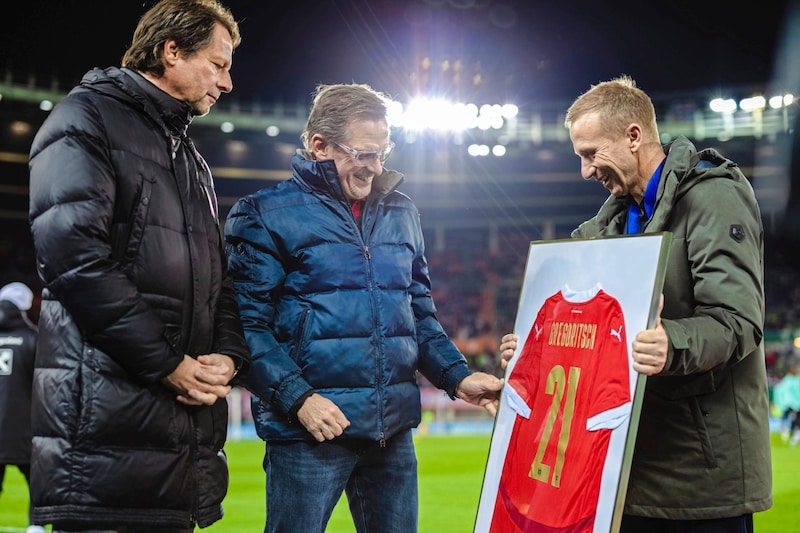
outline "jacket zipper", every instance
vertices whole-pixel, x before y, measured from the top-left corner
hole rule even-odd
[[[367,240],[367,235],[371,233],[371,227],[368,232],[362,231],[365,227],[365,219],[367,215],[367,204],[365,201],[361,214],[361,227],[355,218],[349,205],[347,207],[356,228],[356,233],[363,244],[363,255],[368,264],[371,260],[371,254]],[[379,352],[376,364],[376,392],[381,398],[383,394],[382,388],[379,385],[381,381],[379,376],[380,372],[380,359],[381,355]],[[379,445],[382,449],[386,447],[386,442],[385,433],[382,428],[383,424],[383,420],[382,413],[379,412],[378,422],[381,427],[379,431]],[[378,401],[378,406],[382,405],[382,401]],[[370,285],[372,285],[372,280],[370,276]]]

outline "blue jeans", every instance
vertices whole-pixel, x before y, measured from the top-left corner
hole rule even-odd
[[[385,447],[380,447],[379,442],[356,440],[337,440],[315,443],[296,441],[267,443],[264,464],[266,475],[266,516],[265,533],[324,533],[333,509],[344,491],[358,533],[413,533],[417,531],[418,513],[417,463],[412,436],[412,431],[408,430],[386,441]]]

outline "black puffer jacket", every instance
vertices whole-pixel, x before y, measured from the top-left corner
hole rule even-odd
[[[28,320],[14,303],[6,300],[0,300],[0,464],[24,465],[30,463],[31,447],[31,414],[30,409],[32,381],[37,335],[35,326]]]
[[[112,68],[87,72],[80,85],[56,106],[36,136],[31,149],[30,215],[39,271],[45,286],[39,326],[39,346],[34,380],[32,494],[36,523],[134,524],[178,527],[207,526],[220,518],[228,477],[223,447],[227,426],[227,403],[222,399],[211,407],[186,407],[160,381],[177,367],[184,354],[224,353],[245,366],[249,357],[221,247],[214,192],[209,169],[185,134],[191,118],[187,105],[167,95],[131,70]]]

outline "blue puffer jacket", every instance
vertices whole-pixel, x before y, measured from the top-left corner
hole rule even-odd
[[[409,197],[393,189],[404,179],[398,172],[386,171],[376,178],[362,214],[362,230],[357,225],[341,187],[333,160],[311,161],[299,153],[292,158],[293,177],[273,188],[264,189],[239,200],[229,213],[225,228],[230,271],[233,275],[246,337],[253,354],[247,387],[254,393],[253,412],[259,436],[265,440],[313,440],[301,425],[287,418],[291,406],[311,388],[336,403],[351,423],[342,437],[381,440],[418,425],[421,413],[416,370],[452,397],[457,384],[470,373],[463,357],[445,333],[435,315],[418,211]]]

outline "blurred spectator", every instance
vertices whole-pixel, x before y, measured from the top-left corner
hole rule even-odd
[[[0,493],[7,465],[15,465],[23,475],[30,486],[31,449],[31,394],[37,335],[37,328],[28,318],[26,313],[31,307],[33,300],[33,293],[24,283],[13,282],[0,288]],[[29,522],[28,533],[45,532],[41,526],[31,524],[29,507]]]
[[[791,446],[796,446],[800,441],[800,418],[797,413],[800,413],[800,377],[797,366],[792,366],[788,373],[773,387],[773,403],[782,415],[782,436],[784,440],[790,442]]]

